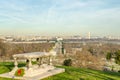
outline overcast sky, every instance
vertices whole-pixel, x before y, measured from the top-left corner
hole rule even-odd
[[[97,35],[102,36],[107,35],[120,36],[120,0],[0,0],[0,34],[31,34],[50,35],[81,35],[86,34],[90,31],[93,35]]]

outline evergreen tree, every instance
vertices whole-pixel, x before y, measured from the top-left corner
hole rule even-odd
[[[109,60],[112,58],[112,53],[108,52],[106,56],[106,59]]]
[[[120,50],[119,50],[115,52],[115,62],[120,65]]]

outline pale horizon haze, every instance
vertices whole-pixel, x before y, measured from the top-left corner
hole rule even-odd
[[[0,0],[0,34],[16,34],[20,35],[33,34],[45,35],[49,36],[54,35],[83,35],[89,33],[87,32],[91,32],[93,36],[103,36],[107,35],[116,36],[120,36],[120,0]]]

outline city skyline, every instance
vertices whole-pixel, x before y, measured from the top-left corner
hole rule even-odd
[[[1,0],[0,3],[0,34],[16,34],[20,35],[31,34],[50,35],[83,35],[89,33],[87,32],[91,32],[94,37],[95,35],[104,36],[108,35],[115,36],[120,36],[120,11],[120,1],[118,0]]]

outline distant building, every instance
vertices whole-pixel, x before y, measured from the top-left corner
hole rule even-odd
[[[88,32],[88,39],[91,39],[91,34],[92,33]]]
[[[10,42],[14,40],[15,39],[11,36],[6,36],[5,39],[7,42]]]

